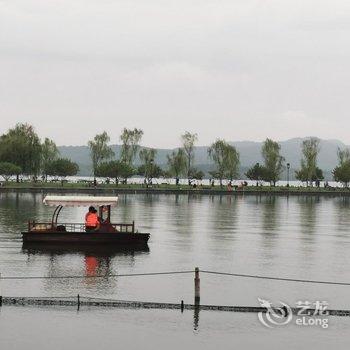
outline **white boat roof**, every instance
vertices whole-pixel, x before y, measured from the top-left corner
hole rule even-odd
[[[115,206],[117,204],[118,198],[117,196],[88,196],[56,196],[48,195],[44,198],[43,202],[45,205],[52,206],[74,207],[100,206],[107,205]]]

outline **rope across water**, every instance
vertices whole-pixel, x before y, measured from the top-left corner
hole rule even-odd
[[[90,276],[81,275],[55,276],[0,276],[0,280],[23,280],[46,279],[75,279],[98,278],[107,278],[130,277],[155,276],[166,275],[192,274],[196,270],[183,270],[179,271],[150,272],[139,273],[119,274],[100,275]],[[350,286],[350,282],[325,281],[282,277],[267,276],[250,274],[234,273],[216,271],[204,270],[198,270],[202,273],[222,276],[226,276],[246,278],[251,278],[260,279],[281,281],[290,282],[305,283],[322,284],[333,285]]]

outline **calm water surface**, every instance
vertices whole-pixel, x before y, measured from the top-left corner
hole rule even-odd
[[[113,214],[114,221],[122,222],[135,221],[139,231],[152,233],[148,251],[128,252],[55,251],[23,249],[20,232],[26,228],[25,223],[29,217],[41,221],[50,219],[53,210],[42,205],[43,194],[19,193],[1,193],[0,198],[0,271],[3,276],[38,276],[71,275],[91,276],[105,274],[188,270],[198,266],[202,269],[219,271],[317,280],[350,281],[350,200],[339,197],[275,197],[253,196],[237,197],[221,196],[129,195],[121,195],[118,207]],[[347,344],[346,335],[349,331],[350,321],[346,318],[330,318],[330,327],[326,330],[315,327],[299,327],[291,325],[277,330],[264,329],[255,315],[209,312],[201,312],[198,326],[194,327],[192,312],[133,310],[82,310],[78,313],[68,308],[29,308],[3,307],[0,314],[0,349],[34,349],[48,341],[51,348],[72,347],[79,339],[84,340],[79,348],[92,348],[101,347],[100,337],[105,349],[118,342],[130,348],[165,346],[176,349],[182,346],[190,346],[197,349],[212,348],[217,344],[228,348],[240,343],[252,347],[275,348],[272,339],[286,342],[285,348],[307,347],[310,340],[320,348],[338,339],[345,348]],[[16,296],[63,296],[80,295],[120,299],[193,303],[193,275],[169,276],[104,278],[84,278],[77,280],[6,280],[1,282],[1,295]],[[332,308],[350,309],[350,287],[320,285],[218,276],[201,274],[201,302],[205,304],[258,305],[257,297],[277,302],[282,300],[294,306],[298,300],[327,300]],[[63,209],[60,217],[62,222],[83,222],[85,208]],[[49,339],[40,337],[36,324],[41,324]]]

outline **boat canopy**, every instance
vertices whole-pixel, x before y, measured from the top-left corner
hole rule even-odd
[[[111,197],[103,196],[96,197],[94,196],[53,196],[49,195],[44,198],[43,203],[46,205],[51,206],[74,207],[100,206],[108,205],[113,206],[117,205],[118,197],[116,196]]]

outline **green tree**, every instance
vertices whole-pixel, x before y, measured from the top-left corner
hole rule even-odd
[[[349,186],[350,178],[350,150],[348,149],[340,150],[342,149],[338,148],[338,159],[339,163],[338,166],[333,169],[333,176],[335,181],[343,183],[344,186],[347,187]]]
[[[140,167],[138,169],[138,174],[144,176],[147,184],[151,184],[152,183],[152,179],[158,177],[162,176],[163,172],[161,168],[156,164],[155,163],[155,158],[157,153],[158,152],[154,149],[143,148],[139,153],[140,159],[142,163]]]
[[[276,142],[268,138],[264,142],[262,146],[262,155],[264,162],[264,168],[265,168],[263,180],[270,182],[271,185],[275,186],[277,181],[278,181],[283,170],[283,166],[284,158],[280,154],[280,145]]]
[[[191,133],[187,131],[181,136],[183,148],[185,154],[186,160],[186,174],[188,179],[188,183],[191,184],[191,173],[193,173],[193,168],[192,170],[194,159],[194,145],[198,138],[197,134],[191,134]]]
[[[196,168],[191,168],[190,171],[190,178],[193,180],[201,180],[203,179],[205,174],[204,173],[204,172]],[[191,185],[191,181],[189,184]]]
[[[125,128],[124,128],[122,133],[120,137],[121,143],[122,141],[121,152],[121,161],[132,166],[133,164],[134,159],[136,156],[140,146],[139,145],[143,135],[143,131],[140,129],[134,128],[133,130]]]
[[[74,162],[68,159],[64,158],[59,158],[57,159],[52,161],[48,164],[47,171],[47,175],[58,177],[62,178],[61,179],[62,187],[63,185],[64,179],[68,176],[74,176],[78,173],[79,169],[79,166]]]
[[[340,166],[347,163],[350,163],[350,149],[348,148],[344,148],[346,149],[342,150],[338,147],[337,153],[338,157],[339,164]]]
[[[88,145],[90,149],[90,156],[92,161],[93,171],[94,178],[96,179],[97,174],[96,173],[97,168],[99,167],[100,163],[113,157],[114,153],[110,146],[108,144],[110,140],[110,138],[107,133],[108,132],[104,132],[101,134],[97,134],[94,138],[93,140],[88,141]]]
[[[258,163],[255,164],[255,165],[248,169],[246,173],[245,174],[247,178],[251,180],[256,181],[256,185],[258,186],[259,182],[264,178],[264,174],[265,168]]]
[[[350,163],[344,163],[343,165],[335,167],[332,173],[333,173],[333,177],[335,181],[343,183],[344,187],[349,187],[350,177]]]
[[[231,181],[239,176],[239,171],[240,157],[239,153],[235,147],[230,145],[229,144],[227,151],[227,166],[226,177]]]
[[[132,167],[129,165],[119,160],[115,160],[107,162],[102,162],[97,169],[96,175],[101,177],[105,177],[114,179],[117,187],[119,183],[122,179],[126,179],[133,175],[134,172]]]
[[[311,184],[314,182],[320,181],[324,179],[323,171],[318,167],[317,166],[311,178],[308,172],[307,168],[302,168],[296,171],[295,172],[295,178],[300,181],[308,183],[307,184],[307,185]]]
[[[211,158],[215,165],[215,169],[214,171],[210,171],[210,173],[214,178],[218,178],[220,182],[220,186],[222,187],[222,181],[225,176],[227,165],[226,159],[227,157],[227,148],[228,144],[223,140],[218,140],[212,144],[208,149],[208,154],[210,159]]]
[[[144,177],[146,181],[147,186],[148,185],[152,184],[152,179],[157,178],[163,177],[165,174],[161,167],[160,167],[156,164],[152,164],[151,166],[147,166],[144,164],[140,166],[139,166],[137,170],[138,175],[140,175]]]
[[[321,175],[318,169],[317,164],[317,157],[319,153],[320,149],[319,144],[320,143],[319,139],[313,137],[303,141],[302,146],[302,151],[301,168],[295,172],[297,180],[304,181],[309,185],[312,185],[313,181],[320,180],[319,176]],[[322,176],[323,178],[323,173]]]
[[[179,149],[176,151],[172,151],[172,153],[167,155],[168,172],[170,176],[174,176],[175,177],[176,185],[178,185],[180,176],[183,175],[184,172],[186,168],[186,159],[185,154],[183,149]]]
[[[22,171],[22,169],[18,166],[14,164],[7,162],[0,162],[0,174],[4,179],[7,183],[11,177],[12,176],[19,175]]]
[[[127,180],[135,174],[135,170],[133,166],[127,163],[123,162],[122,161],[121,175],[123,179],[123,183],[126,184],[127,184]]]
[[[222,187],[222,180],[225,178],[232,180],[238,175],[239,159],[239,154],[236,149],[236,148],[228,144],[226,141],[219,139],[211,145],[208,149],[208,155],[213,161],[215,165],[215,171],[210,172],[213,177],[218,178],[220,182],[220,186]]]
[[[55,142],[47,138],[46,137],[43,143],[42,142],[41,163],[41,172],[44,180],[47,181],[47,172],[48,166],[52,161],[57,159],[59,156],[59,152]]]
[[[28,124],[18,124],[0,137],[0,161],[7,162],[17,165],[22,169],[22,173],[26,175],[31,175],[35,180],[40,171],[41,155],[42,150],[40,140],[33,127]],[[17,183],[19,180],[19,176],[17,176]]]

